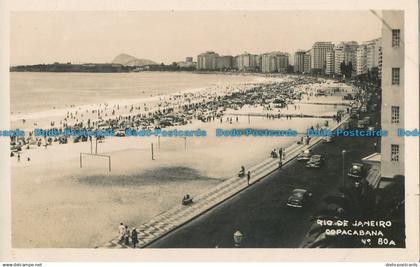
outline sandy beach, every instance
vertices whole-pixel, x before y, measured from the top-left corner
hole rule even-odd
[[[118,222],[123,222],[130,226],[135,226],[176,205],[180,205],[183,194],[196,195],[230,177],[236,175],[242,165],[248,168],[268,158],[273,148],[285,147],[297,141],[297,137],[215,137],[215,128],[232,129],[254,128],[259,129],[294,129],[302,133],[309,127],[322,124],[331,119],[319,118],[299,118],[287,119],[283,117],[274,119],[263,116],[253,116],[249,119],[245,114],[257,113],[276,114],[292,114],[298,111],[304,114],[315,114],[319,116],[329,116],[343,110],[345,106],[311,104],[312,102],[343,103],[342,96],[352,91],[343,85],[344,90],[325,96],[312,96],[297,103],[280,109],[267,111],[260,107],[245,106],[239,109],[227,109],[221,120],[206,122],[195,120],[188,124],[165,129],[193,130],[202,129],[208,133],[207,137],[182,138],[132,137],[111,137],[98,144],[98,153],[110,155],[112,160],[112,171],[108,172],[108,163],[106,158],[83,156],[83,168],[80,168],[80,152],[90,153],[90,142],[60,144],[24,150],[20,162],[16,157],[12,158],[12,193],[13,246],[18,248],[31,247],[57,247],[90,248],[102,244],[116,236]],[[160,103],[179,105],[185,98],[176,98],[172,95],[147,100],[149,109],[159,108]],[[250,84],[217,86],[211,93],[227,94],[239,90],[245,90]],[[144,106],[144,99],[125,102],[108,103],[108,107],[120,104],[120,111],[112,116],[121,116],[128,113],[125,105]],[[40,125],[47,125],[51,118],[57,119],[63,114],[61,111],[49,117],[36,116],[32,118]],[[192,90],[198,99],[205,97],[209,90]],[[84,106],[65,110],[64,114],[88,108]],[[89,105],[90,110],[98,109],[105,110],[105,106]],[[309,92],[314,92],[320,87],[306,85]],[[151,146],[152,142],[154,146],[154,161],[151,156]],[[186,94],[190,99],[195,97]]]

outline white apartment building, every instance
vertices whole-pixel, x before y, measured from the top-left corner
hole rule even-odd
[[[306,52],[302,50],[299,50],[295,52],[294,57],[294,72],[298,73],[302,73],[306,70],[304,68],[305,60],[304,62],[305,54]]]
[[[380,52],[382,40],[382,38],[378,38],[366,42],[366,58],[367,56],[366,62],[367,68],[368,70],[372,70],[372,68],[379,67],[380,56]]]
[[[396,175],[404,175],[404,138],[396,136],[396,129],[400,128],[404,128],[404,37],[404,15],[403,11],[383,10],[382,41],[382,91],[381,122],[383,130],[388,130],[389,136],[381,138],[381,175],[383,179],[382,186],[387,179],[391,179]]]
[[[202,70],[215,70],[217,67],[217,63],[216,61],[219,56],[218,54],[212,51],[208,51],[206,52],[201,54],[197,56],[197,69]]]
[[[321,73],[325,73],[326,63],[326,56],[327,52],[333,50],[334,48],[334,44],[330,42],[315,42],[312,47],[311,52],[311,67],[312,71],[318,72]]]
[[[334,50],[330,50],[332,51],[328,51],[326,55],[326,63],[325,74],[329,75],[333,75],[335,70],[335,54]]]
[[[289,64],[289,56],[287,53],[277,52],[273,52],[269,53],[266,53],[261,55],[261,71],[265,73],[280,72],[286,72],[287,68]]]
[[[356,52],[356,75],[359,75],[366,74],[368,69],[367,66],[367,45],[363,44],[359,46]]]
[[[356,70],[357,54],[358,43],[354,41],[350,41],[348,42],[342,42],[338,44],[335,48],[335,73],[338,74],[342,74],[341,71],[341,65],[343,62],[347,65],[351,62],[353,68],[354,74],[356,74]]]
[[[311,71],[311,50],[310,50],[306,51],[306,52],[304,56],[304,72],[306,73],[310,73]]]
[[[259,55],[253,55],[249,53],[246,52],[242,54],[237,56],[237,66],[239,71],[256,71],[260,70],[260,66],[261,64]]]

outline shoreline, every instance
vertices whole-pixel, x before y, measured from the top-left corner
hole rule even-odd
[[[66,115],[69,112],[76,112],[82,110],[97,110],[102,109],[107,106],[111,106],[116,105],[123,106],[147,104],[154,104],[155,106],[166,99],[176,96],[181,96],[186,94],[190,94],[194,95],[207,90],[211,92],[218,92],[223,91],[222,87],[249,86],[261,83],[265,83],[271,81],[268,78],[255,76],[252,81],[244,82],[224,82],[221,84],[214,84],[210,86],[186,89],[182,89],[176,92],[153,96],[146,96],[132,99],[128,98],[109,99],[108,101],[97,102],[95,103],[90,103],[79,105],[70,106],[56,109],[56,108],[44,110],[25,113],[17,112],[10,112],[10,121],[12,125],[23,120],[42,120],[55,118]],[[21,130],[29,130],[32,128],[25,128]],[[119,114],[123,116],[130,114]],[[37,73],[43,73],[42,71]]]
[[[186,142],[181,138],[159,138],[117,137],[105,138],[104,142],[99,144],[98,153],[112,156],[112,172],[108,171],[106,160],[89,157],[83,159],[83,168],[79,168],[79,152],[89,152],[90,142],[59,144],[22,151],[23,159],[19,162],[16,157],[12,158],[12,168],[13,212],[14,228],[13,247],[74,247],[83,248],[94,247],[114,237],[116,224],[122,221],[131,226],[144,222],[169,209],[186,194],[199,195],[237,173],[241,166],[249,168],[268,158],[272,149],[288,146],[296,142],[297,137],[269,137],[223,138],[215,137],[214,128],[220,127],[226,129],[249,127],[257,128],[298,128],[302,131],[311,125],[322,124],[327,119],[315,118],[301,118],[287,119],[283,117],[274,117],[275,114],[294,112],[293,107],[302,111],[327,113],[340,110],[330,105],[325,107],[304,104],[300,106],[298,102],[277,110],[266,106],[247,104],[236,111],[248,113],[254,109],[273,115],[273,117],[253,117],[250,122],[246,116],[226,115],[235,109],[228,108],[220,119],[205,121],[195,118],[189,124],[169,127],[164,130],[191,128],[206,129],[210,134],[205,138],[189,138]],[[292,90],[317,90],[319,84],[301,84]],[[273,95],[279,95],[279,84],[268,85],[264,90],[278,90]],[[151,159],[150,143],[155,143],[155,160]],[[30,227],[24,227],[27,216],[33,219]],[[233,87],[231,91],[241,96],[247,94]],[[58,233],[62,237],[58,239],[50,239]],[[330,98],[318,97],[318,99],[327,102]],[[260,92],[262,88],[258,88],[248,94]],[[204,104],[204,108],[212,109],[209,105]],[[31,162],[23,160],[30,156]],[[331,98],[342,98],[340,94]],[[42,225],[50,225],[46,230]]]

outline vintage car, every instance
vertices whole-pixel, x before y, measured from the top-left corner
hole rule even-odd
[[[304,150],[297,156],[297,160],[300,161],[305,161],[309,160],[312,155],[311,150],[307,149],[305,150]]]
[[[364,177],[365,173],[365,167],[363,164],[359,163],[353,163],[347,175],[350,178],[358,179],[362,179]]]
[[[320,168],[321,166],[324,162],[324,157],[321,155],[312,155],[309,161],[306,163],[306,167],[309,168]]]
[[[301,208],[305,206],[309,201],[312,196],[312,193],[305,189],[294,189],[289,197],[287,201],[287,206],[292,207]]]

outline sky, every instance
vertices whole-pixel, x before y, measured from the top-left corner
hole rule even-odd
[[[73,11],[50,11],[12,12],[10,24],[10,65],[34,64],[60,62],[87,63],[100,63],[111,62],[114,57],[121,53],[126,53],[139,58],[147,58],[159,63],[168,63],[185,60],[185,57],[192,56],[195,61],[197,55],[206,51],[214,51],[222,55],[235,55],[248,52],[257,54],[274,51],[294,53],[298,49],[309,50],[315,41],[326,41],[337,42],[354,40],[360,42],[380,37],[381,31],[381,21],[368,10],[356,11],[301,11]]]

